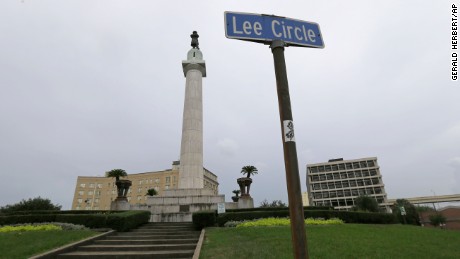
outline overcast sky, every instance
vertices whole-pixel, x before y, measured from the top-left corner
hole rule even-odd
[[[185,81],[181,64],[190,48],[190,34],[197,29],[208,75],[203,81],[204,125],[204,166],[219,176],[219,191],[230,201],[231,191],[239,188],[236,182],[242,166],[254,165],[259,169],[250,191],[257,206],[263,199],[287,201],[287,195],[273,59],[269,46],[225,38],[224,11],[272,14],[319,23],[326,47],[322,49],[288,47],[285,52],[295,129],[302,191],[306,191],[305,179],[306,164],[324,162],[332,158],[354,159],[377,156],[388,197],[396,198],[460,193],[460,83],[450,81],[450,15],[452,0],[424,1],[190,1],[5,0],[0,2],[0,206],[39,196],[46,197],[70,210],[77,176],[103,176],[105,171],[121,167],[130,174],[167,169],[179,158]]]

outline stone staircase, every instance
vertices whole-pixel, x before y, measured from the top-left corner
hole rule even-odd
[[[99,240],[95,240],[92,244],[80,246],[75,251],[59,254],[57,258],[95,258],[99,259],[108,258],[174,258],[192,258],[200,235],[200,231],[194,231],[192,223],[149,223],[129,232],[119,232]]]

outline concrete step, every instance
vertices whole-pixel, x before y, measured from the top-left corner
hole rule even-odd
[[[190,234],[188,233],[193,233],[197,232],[197,231],[189,229],[183,229],[179,230],[175,229],[149,229],[143,228],[141,229],[134,229],[131,231],[129,232],[134,233],[161,233],[172,234],[177,233],[177,234],[181,233],[185,233]]]
[[[120,232],[107,236],[103,239],[96,240],[89,244],[77,247],[75,251],[60,254],[57,258],[92,258],[96,259],[113,258],[117,259],[144,258],[186,258],[191,259],[199,239],[201,231],[194,231],[192,223],[150,223],[142,226],[129,232]]]
[[[172,225],[176,226],[185,225],[193,225],[193,223],[191,222],[150,222],[143,225]]]
[[[190,226],[143,226],[136,229],[155,229],[162,230],[160,229],[167,230],[195,230],[193,226],[189,227]]]
[[[170,244],[148,245],[102,245],[96,244],[94,245],[80,246],[77,251],[97,251],[101,252],[103,251],[107,252],[112,251],[164,251],[187,250],[193,250],[196,248],[196,244]]]
[[[199,238],[197,237],[198,238],[188,239],[150,239],[134,240],[130,239],[110,240],[98,240],[93,243],[95,244],[113,245],[124,244],[139,244],[137,245],[144,244],[195,244],[197,243]]]
[[[194,250],[177,250],[175,251],[124,251],[102,252],[93,252],[89,251],[83,252],[78,252],[80,251],[66,253],[58,255],[58,258],[74,258],[97,259],[116,259],[127,258],[131,259],[144,258],[156,258],[160,259],[167,258],[192,258],[193,256]]]
[[[201,233],[187,234],[141,234],[135,234],[128,232],[125,234],[120,234],[108,237],[106,238],[109,240],[114,240],[129,239],[133,240],[152,239],[181,239],[198,238],[200,234]]]

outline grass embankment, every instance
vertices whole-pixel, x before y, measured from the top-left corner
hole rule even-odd
[[[88,230],[74,230],[70,231],[54,230],[48,231],[36,231],[16,232],[0,233],[0,258],[4,259],[9,258],[19,259],[20,258],[27,258],[34,255],[40,254],[53,249],[97,234],[98,233]]]
[[[313,226],[306,226],[309,252],[309,257],[314,259],[321,258],[417,258],[460,258],[460,233],[456,231],[433,229],[413,226],[393,225],[369,225],[345,224],[343,225]],[[293,258],[290,231],[290,227],[285,226],[281,227],[259,227],[237,228],[206,228],[206,236],[201,253],[200,259],[247,258]]]

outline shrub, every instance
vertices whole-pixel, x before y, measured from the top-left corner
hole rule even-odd
[[[34,225],[36,226],[30,225],[10,226],[6,226],[0,227],[0,233],[10,232],[17,231],[41,231],[58,230],[62,230],[62,227],[51,224],[43,224],[41,225]]]
[[[265,218],[263,219],[259,219],[251,221],[241,222],[235,226],[238,228],[239,227],[249,227],[270,226],[289,226],[291,223],[289,218]],[[336,218],[332,219],[318,219],[309,218],[305,219],[305,224],[310,225],[332,225],[343,224],[345,223],[341,220]]]
[[[337,218],[347,223],[354,223],[377,224],[392,224],[397,222],[393,214],[383,213],[355,212],[345,211],[323,210],[304,210],[304,218],[322,218],[326,219]],[[229,221],[237,221],[250,220],[262,218],[279,217],[277,218],[289,217],[289,210],[272,210],[270,211],[260,211],[238,212],[229,212],[221,214],[217,217],[217,222],[219,226],[224,226],[225,223]]]
[[[206,227],[214,226],[216,223],[216,211],[202,211],[194,213],[193,212],[192,218],[193,224],[196,230],[200,230]]]
[[[122,213],[110,214],[107,217],[107,226],[118,231],[128,231],[131,229],[135,228],[140,225],[144,224],[148,222],[150,218],[150,211],[127,211]]]
[[[437,226],[441,226],[446,223],[446,218],[441,214],[440,213],[436,213],[429,216],[430,223],[434,226],[437,227]]]

